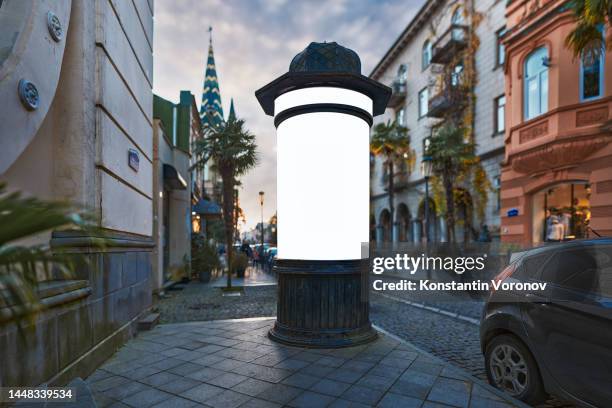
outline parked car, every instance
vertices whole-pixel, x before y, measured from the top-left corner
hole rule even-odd
[[[485,357],[485,368],[490,383],[517,398],[531,404],[543,401],[548,393],[587,407],[612,407],[612,239],[604,238],[561,243],[527,251],[503,270],[496,279],[509,283],[516,282],[547,283],[544,290],[491,291],[485,306],[480,327],[481,346]]]

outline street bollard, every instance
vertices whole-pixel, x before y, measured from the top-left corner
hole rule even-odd
[[[275,269],[278,280],[277,320],[269,335],[273,340],[290,345],[313,347],[341,347],[365,343],[377,338],[369,319],[369,288],[367,243],[369,239],[369,132],[374,116],[384,113],[391,89],[362,75],[360,59],[355,52],[335,43],[313,43],[293,58],[288,72],[257,91],[256,96],[266,114],[273,116],[277,134],[277,236],[278,258]]]

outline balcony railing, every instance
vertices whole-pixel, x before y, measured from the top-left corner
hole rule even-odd
[[[431,61],[432,63],[441,64],[446,64],[452,61],[457,54],[467,46],[467,26],[454,24],[449,27],[449,29],[443,33],[433,45],[433,51]]]
[[[387,107],[394,108],[404,103],[407,93],[407,84],[405,80],[397,80],[393,82],[392,87],[392,94],[390,98]]]
[[[465,93],[460,85],[456,86],[448,84],[438,93],[431,98],[430,99],[428,105],[428,111],[427,116],[437,118],[445,117],[450,112],[462,109],[465,103]]]

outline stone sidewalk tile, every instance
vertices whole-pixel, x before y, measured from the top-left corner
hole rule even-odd
[[[198,322],[161,325],[131,341],[87,379],[101,408],[113,406],[147,407],[211,407],[215,408],[270,407],[388,407],[409,407],[504,408],[526,406],[460,370],[383,331],[377,340],[371,344],[342,349],[300,349],[277,344],[269,340],[267,333],[274,321],[270,318],[241,320]]]

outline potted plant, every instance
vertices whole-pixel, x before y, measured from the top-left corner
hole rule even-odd
[[[246,269],[248,265],[248,257],[243,252],[239,252],[233,257],[232,262],[231,271],[236,273],[238,278],[244,278]]]
[[[206,283],[210,282],[214,270],[220,267],[217,251],[215,245],[210,243],[202,236],[198,234],[192,234],[192,251],[191,268],[194,274],[198,275],[200,281]]]

